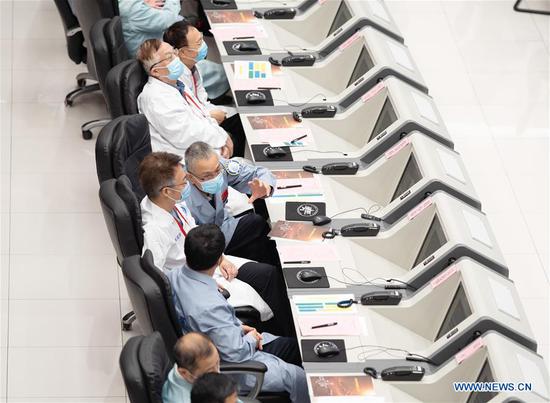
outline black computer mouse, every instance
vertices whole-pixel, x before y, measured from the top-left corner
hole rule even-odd
[[[216,5],[225,6],[230,4],[232,2],[229,0],[212,0],[212,3]]]
[[[319,357],[322,358],[327,358],[335,356],[339,354],[340,350],[336,344],[330,341],[321,341],[315,345],[313,349],[315,354]]]
[[[306,283],[314,282],[319,280],[323,277],[317,271],[310,269],[304,269],[299,271],[296,275],[298,279],[299,280]]]
[[[274,147],[268,146],[263,151],[266,157],[271,158],[279,158],[283,157],[287,155],[287,152],[281,147]]]
[[[320,226],[325,225],[331,222],[331,218],[327,216],[322,215],[318,215],[314,217],[313,216],[312,222],[314,226]]]
[[[245,98],[248,104],[258,104],[266,102],[267,98],[265,94],[261,92],[255,91],[250,91],[246,93]]]
[[[240,42],[233,45],[232,44],[232,48],[236,51],[247,52],[253,51],[257,51],[258,50],[258,46],[256,44],[248,42]]]

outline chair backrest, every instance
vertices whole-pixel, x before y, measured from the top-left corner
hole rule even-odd
[[[110,19],[103,18],[94,23],[90,32],[90,43],[95,63],[96,77],[103,93],[106,99],[106,90],[105,86],[107,75],[111,68],[123,61],[128,60],[129,56],[125,45],[122,30],[122,26],[120,17],[116,16]]]
[[[141,213],[139,204],[133,192],[131,184],[128,178],[124,175],[116,179],[110,179],[101,183],[99,193],[100,202],[106,224],[112,243],[117,255],[117,260],[120,266],[125,258],[136,254],[140,255],[143,245],[143,232],[141,222]]]
[[[117,65],[110,70],[107,76],[106,85],[106,96],[109,109],[113,119],[121,115],[138,114],[137,99],[148,79],[147,75],[139,61],[132,59],[123,62]]]
[[[173,362],[168,355],[162,338],[159,333],[153,333],[147,336],[136,336],[129,339],[122,349],[119,360],[119,364],[130,402],[133,403],[162,403],[162,388],[167,376],[173,365]]]
[[[86,49],[84,46],[84,37],[77,18],[73,13],[67,0],[54,0],[56,6],[62,21],[66,38],[68,55],[75,64],[86,63]]]
[[[112,120],[102,129],[98,136],[95,149],[96,167],[98,178],[100,184],[105,180],[118,178],[122,175],[126,175],[130,180],[134,192],[138,200],[142,200],[145,195],[139,183],[138,172],[139,165],[145,156],[151,153],[151,144],[148,124],[144,115],[132,115],[128,116],[122,116]]]
[[[143,334],[147,335],[155,332],[159,332],[169,350],[169,355],[172,356],[172,348],[182,333],[174,306],[171,287],[167,278],[154,264],[152,254],[148,249],[142,256],[136,255],[124,259],[122,266],[122,271],[130,300]]]

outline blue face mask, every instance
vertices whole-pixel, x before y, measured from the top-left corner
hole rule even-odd
[[[216,177],[212,179],[207,181],[201,182],[201,186],[202,190],[206,193],[212,194],[216,194],[220,192],[222,190],[223,182],[223,175],[221,171]]]
[[[207,55],[208,51],[208,46],[206,42],[204,41],[203,40],[201,47],[199,48],[197,56],[196,55],[195,59],[197,62],[205,59]]]
[[[176,80],[183,74],[185,67],[184,65],[178,57],[176,57],[165,67],[168,69],[169,73],[166,77],[172,80]]]
[[[191,186],[189,182],[188,182],[185,187],[181,192],[180,194],[180,198],[177,200],[172,198],[168,196],[171,200],[177,202],[175,203],[180,203],[185,201],[190,195],[191,191]],[[169,188],[175,191],[177,191],[177,189]]]

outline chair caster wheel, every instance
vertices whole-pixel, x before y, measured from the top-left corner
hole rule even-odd
[[[130,323],[122,323],[122,331],[130,331],[132,327],[132,324]]]
[[[73,100],[72,100],[68,98],[66,98],[64,102],[65,106],[68,107],[72,107],[73,105]]]
[[[86,86],[86,79],[77,79],[77,86],[80,88],[82,88]]]
[[[86,131],[82,131],[82,135],[83,139],[88,140],[92,139],[93,135],[92,131],[90,130],[84,130]]]

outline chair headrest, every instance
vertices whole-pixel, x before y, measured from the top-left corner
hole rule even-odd
[[[173,364],[167,353],[165,345],[161,336],[157,331],[143,339],[139,348],[138,357],[144,376],[151,403],[162,403],[162,387]]]
[[[136,336],[129,339],[124,346],[119,357],[119,365],[130,401],[136,403],[149,403],[149,395],[139,359],[139,352],[141,344],[145,338],[145,336]]]
[[[105,29],[105,33],[110,53],[112,63],[111,68],[116,65],[120,63],[129,59],[129,55],[124,39],[122,27],[122,22],[120,16],[115,16],[110,20]]]
[[[94,23],[90,31],[90,44],[94,59],[95,73],[101,89],[105,94],[105,82],[107,74],[113,66],[109,46],[106,37],[106,28],[111,20],[104,18]]]
[[[138,114],[137,99],[148,79],[146,72],[143,69],[140,62],[132,59],[121,63],[116,66],[109,71],[106,82],[107,101],[112,118],[127,114]]]

